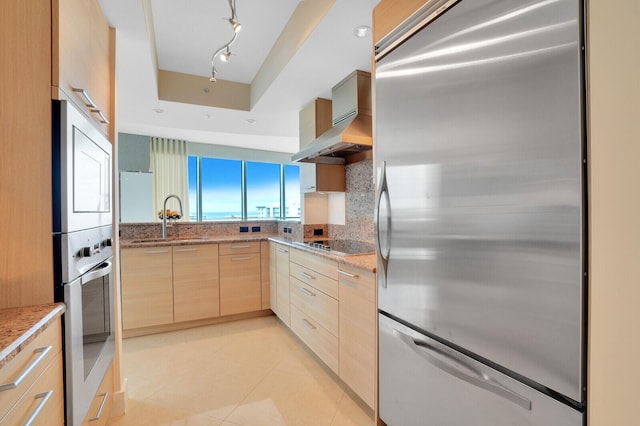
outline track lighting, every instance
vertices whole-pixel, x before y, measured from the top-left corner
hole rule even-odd
[[[220,48],[212,55],[211,60],[211,73],[210,82],[217,82],[216,75],[217,71],[215,67],[215,60],[218,55],[223,62],[229,62],[231,56],[230,47],[235,41],[238,33],[241,29],[241,24],[237,21],[236,7],[235,0],[228,0],[231,11],[231,17],[227,19],[231,26],[234,33],[232,39],[227,43]]]
[[[230,61],[231,53],[229,49],[229,47],[227,47],[226,52],[220,55],[220,59],[224,62],[228,62]]]

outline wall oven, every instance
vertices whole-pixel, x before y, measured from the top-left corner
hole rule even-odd
[[[115,352],[114,295],[111,200],[112,176],[112,145],[75,107],[65,101],[53,101],[53,196],[54,202],[53,219],[55,295],[56,301],[64,302],[67,308],[63,317],[64,329],[65,384],[66,425],[79,425],[86,418],[90,406],[103,379],[113,360]],[[97,395],[106,400],[109,395]]]

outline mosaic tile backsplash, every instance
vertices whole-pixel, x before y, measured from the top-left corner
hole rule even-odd
[[[374,242],[374,230],[373,219],[375,203],[375,191],[373,167],[373,161],[370,159],[346,165],[345,218],[345,225],[328,225],[328,234],[330,238],[341,239],[350,239],[369,242]]]

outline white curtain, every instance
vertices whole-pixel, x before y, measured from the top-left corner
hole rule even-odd
[[[183,212],[183,216],[182,221],[189,221],[189,213],[188,170],[187,147],[186,141],[153,137],[151,139],[151,170],[153,173],[153,202],[156,213],[163,209],[163,203],[165,198],[169,195],[173,194],[178,196],[182,202]],[[179,211],[179,205],[175,198],[171,198],[167,203],[167,209]]]

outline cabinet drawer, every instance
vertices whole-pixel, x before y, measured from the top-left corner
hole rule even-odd
[[[88,426],[101,426],[106,425],[110,413],[113,394],[113,364],[107,372],[103,380],[96,393],[87,413],[86,417],[83,422],[83,425]]]
[[[32,419],[32,425],[60,425],[64,423],[64,399],[63,388],[62,355],[59,351],[50,362],[48,366],[29,388],[25,391],[23,396],[11,410],[0,421],[0,425],[5,426],[21,425]],[[40,410],[37,414],[37,412],[40,406]]]
[[[0,386],[12,383],[18,380],[21,375],[33,364],[32,370],[12,389],[0,391],[0,417],[10,409],[33,383],[61,350],[61,338],[62,334],[61,329],[60,320],[56,320],[53,324],[49,325],[45,330],[16,355],[5,367],[0,370]],[[62,381],[62,374],[58,380]]]
[[[295,305],[291,305],[291,329],[319,358],[337,374],[338,372],[338,338],[332,334],[309,316],[298,309]]]
[[[260,241],[254,241],[252,242],[224,243],[219,244],[220,255],[244,254],[249,253],[260,253]]]
[[[311,269],[295,263],[290,263],[290,276],[299,280],[310,286],[315,288],[336,299],[338,299],[339,294],[338,289],[338,283],[337,278],[335,279],[330,278]],[[335,266],[334,271],[337,269]]]
[[[319,256],[294,249],[292,249],[290,255],[291,262],[295,263],[335,280],[339,279],[336,271],[338,266],[337,262],[329,260]]]
[[[338,302],[337,300],[294,278],[290,280],[291,286],[290,296],[292,305],[293,303],[298,309],[308,315],[335,336],[338,336]]]

